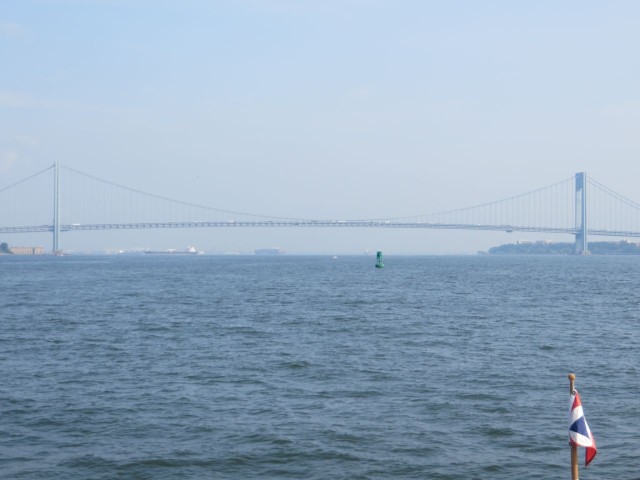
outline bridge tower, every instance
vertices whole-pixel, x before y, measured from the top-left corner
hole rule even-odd
[[[586,172],[581,172],[575,174],[575,198],[576,204],[575,213],[576,211],[575,225],[578,231],[575,235],[575,254],[582,255],[588,254],[587,227],[587,214],[586,179]]]
[[[53,253],[56,253],[59,249],[59,235],[60,231],[59,216],[59,166],[58,162],[55,162],[54,167],[54,196],[53,227]]]

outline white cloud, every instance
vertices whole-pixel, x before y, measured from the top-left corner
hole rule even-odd
[[[368,98],[374,95],[375,92],[373,88],[365,85],[366,86],[361,86],[353,89],[349,92],[349,96],[352,98]]]
[[[39,144],[38,140],[33,137],[29,135],[23,135],[25,134],[16,136],[16,140],[19,144],[29,146],[35,146]]]
[[[0,90],[0,107],[15,108],[24,108],[33,106],[34,102],[29,96],[21,92],[12,91],[8,90]]]
[[[604,111],[608,118],[616,120],[631,121],[636,121],[640,120],[640,101],[632,100],[631,101],[609,105],[604,108]]]
[[[20,25],[16,23],[12,22],[2,22],[0,25],[0,33],[4,36],[14,38],[19,38],[25,36],[25,29]]]
[[[19,156],[15,150],[6,150],[1,152],[0,153],[0,174],[5,174],[9,172],[17,160]]]
[[[32,95],[28,93],[11,90],[4,90],[0,89],[0,108],[48,109],[90,112],[106,114],[123,111],[123,109],[117,107],[104,105],[83,103],[71,100],[67,100],[40,98]]]

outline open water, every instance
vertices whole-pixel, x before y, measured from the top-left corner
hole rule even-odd
[[[575,372],[586,415],[598,443],[598,455],[580,479],[631,479],[640,477],[639,349],[640,257],[385,257],[385,269],[375,269],[373,257],[150,256],[0,257],[0,479],[570,479],[568,436],[568,372]]]

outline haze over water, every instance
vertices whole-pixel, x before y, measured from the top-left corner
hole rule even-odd
[[[635,257],[385,257],[385,269],[374,269],[375,257],[275,257],[151,256],[0,257],[2,320],[0,324],[0,418],[0,477],[10,479],[186,479],[344,478],[353,479],[516,479],[569,478],[568,415],[568,372],[573,372],[599,452],[590,469],[581,469],[581,478],[637,478],[637,439],[638,345],[640,259]]]

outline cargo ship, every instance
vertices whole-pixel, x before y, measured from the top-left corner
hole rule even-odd
[[[195,246],[189,246],[186,250],[182,250],[170,249],[160,251],[146,250],[145,251],[146,254],[160,254],[183,255],[191,255],[203,253],[196,250]]]

